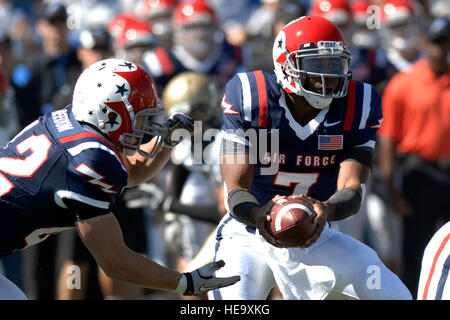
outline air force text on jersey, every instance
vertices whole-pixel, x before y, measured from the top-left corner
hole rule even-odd
[[[203,130],[201,121],[195,121],[194,133],[191,140],[189,131],[182,129],[177,129],[172,134],[172,139],[184,139],[184,143],[177,146],[177,152],[172,153],[172,162],[177,163],[180,161],[177,155],[183,147],[192,150],[192,163],[197,165],[204,164],[212,165],[221,164],[242,164],[246,162],[250,164],[257,164],[261,165],[261,174],[266,175],[274,175],[279,169],[279,165],[285,165],[289,162],[294,164],[296,167],[313,168],[319,168],[328,167],[336,164],[337,160],[337,153],[332,151],[337,151],[343,149],[343,139],[342,135],[335,135],[331,136],[319,135],[317,138],[317,145],[319,150],[328,150],[327,154],[309,154],[290,152],[280,152],[280,144],[282,140],[279,129],[258,129],[250,128],[246,130],[238,129],[235,130],[231,129],[224,130],[212,129]],[[233,157],[220,157],[220,155],[233,155]]]

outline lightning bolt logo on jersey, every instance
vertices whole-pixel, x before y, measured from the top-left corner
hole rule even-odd
[[[230,108],[224,108],[223,120],[224,142],[244,145],[245,152],[254,154],[257,159],[251,192],[261,204],[267,203],[272,197],[278,194],[282,195],[305,194],[321,201],[327,200],[336,190],[338,167],[340,162],[354,156],[354,148],[367,148],[373,150],[376,140],[376,132],[382,120],[381,98],[371,85],[353,80],[349,82],[348,96],[341,98],[335,98],[329,107],[322,109],[315,118],[303,126],[296,122],[285,101],[285,92],[277,82],[275,75],[259,71],[245,73],[239,73],[228,82],[222,106],[232,106],[236,113],[229,112]],[[247,136],[240,136],[235,132],[248,132],[249,129],[256,129],[258,138],[256,143]],[[264,169],[275,163],[278,170],[269,174]],[[354,159],[363,163],[363,159]],[[276,133],[276,139],[271,138]]]
[[[95,130],[87,126],[82,126],[74,117],[71,106],[41,117],[23,130],[10,142],[0,150],[0,257],[45,240],[48,236],[74,226],[75,221],[111,212],[116,200],[127,183],[128,175],[114,146]]]

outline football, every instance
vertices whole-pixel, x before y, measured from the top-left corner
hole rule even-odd
[[[280,243],[287,247],[298,247],[304,244],[306,240],[310,238],[314,232],[316,225],[313,221],[316,214],[312,208],[299,199],[281,199],[272,207],[271,214],[271,219],[269,229],[274,237],[279,240]]]

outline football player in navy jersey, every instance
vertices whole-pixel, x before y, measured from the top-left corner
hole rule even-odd
[[[290,22],[277,35],[273,45],[274,74],[258,71],[238,74],[227,83],[222,103],[224,111],[221,168],[228,214],[223,218],[217,229],[215,253],[215,261],[227,257],[227,266],[215,273],[220,276],[239,274],[242,281],[231,287],[213,290],[207,294],[212,299],[266,299],[272,287],[277,284],[285,299],[324,299],[329,298],[370,299],[411,299],[411,294],[397,276],[381,262],[375,251],[355,239],[330,228],[327,221],[340,220],[357,213],[364,193],[364,186],[371,172],[372,157],[376,139],[376,133],[383,119],[380,96],[370,85],[352,80],[348,68],[351,56],[341,32],[333,23],[321,17],[305,16]],[[271,235],[267,228],[271,208],[275,202],[286,197],[301,198],[316,210],[315,232],[302,247],[285,248]]]
[[[197,0],[191,0],[178,3],[175,8],[172,16],[173,36],[173,46],[170,51],[160,47],[153,50],[149,50],[144,56],[144,65],[149,71],[158,86],[162,88],[176,75],[183,72],[191,71],[203,73],[210,77],[221,90],[233,74],[241,62],[240,51],[237,47],[233,46],[226,40],[225,35],[219,26],[217,15],[212,6],[209,5],[207,1]]]
[[[195,295],[223,285],[229,285],[239,280],[239,276],[220,280],[210,275],[223,265],[223,261],[209,264],[193,272],[183,274],[170,270],[131,250],[124,244],[120,228],[114,215],[116,201],[125,187],[133,186],[152,178],[169,159],[171,150],[178,142],[171,139],[172,132],[178,128],[193,132],[193,121],[181,114],[173,115],[163,125],[152,121],[152,117],[162,112],[153,80],[141,67],[122,59],[106,59],[93,64],[82,73],[75,86],[72,105],[39,118],[24,129],[0,151],[0,258],[18,250],[27,248],[44,240],[51,235],[69,228],[76,228],[81,238],[106,274],[112,278],[140,286],[171,290],[190,295]],[[0,299],[24,299],[24,294],[12,283],[0,274]]]

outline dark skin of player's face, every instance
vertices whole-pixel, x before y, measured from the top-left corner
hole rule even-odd
[[[287,93],[286,95],[287,97],[286,102],[294,118],[300,125],[304,126],[309,122],[316,117],[320,110],[311,106],[306,100],[303,96],[300,96],[293,93]],[[308,77],[305,82],[305,89],[319,93],[323,92],[322,91],[322,83],[320,78],[316,77]],[[330,94],[337,89],[339,81],[337,78],[327,78],[326,81],[327,88],[325,93]]]

